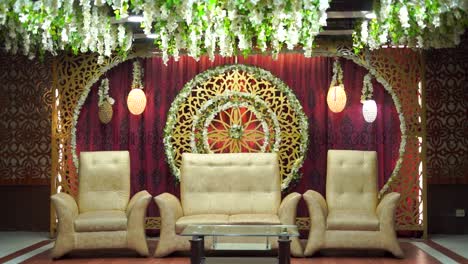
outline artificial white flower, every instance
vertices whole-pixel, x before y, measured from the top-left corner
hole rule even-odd
[[[409,17],[408,10],[406,6],[407,5],[402,5],[402,6],[399,11],[399,16],[400,22],[403,28],[409,28],[410,26],[409,21]]]

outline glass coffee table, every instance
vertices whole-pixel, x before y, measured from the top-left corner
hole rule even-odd
[[[205,263],[204,250],[204,241],[205,237],[209,236],[213,237],[213,250],[224,250],[229,249],[218,245],[217,240],[218,237],[264,237],[266,242],[265,246],[261,248],[255,248],[255,250],[270,250],[269,238],[274,237],[278,237],[278,264],[290,264],[290,237],[298,237],[299,235],[296,225],[199,225],[195,224],[193,225],[189,225],[184,229],[180,235],[185,236],[189,236],[193,237],[190,241],[191,245],[191,264],[201,264]],[[228,248],[231,249],[243,250],[248,249],[245,247],[241,247],[237,248]]]

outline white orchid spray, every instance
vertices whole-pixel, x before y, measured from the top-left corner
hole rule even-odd
[[[364,22],[358,26],[353,34],[355,53],[366,47],[372,50],[379,48],[383,45],[404,45],[411,48],[441,48],[454,47],[460,43],[460,37],[468,26],[468,5],[466,0],[449,0],[445,1],[435,0],[381,0],[379,6],[381,10],[376,10],[377,18]]]
[[[275,56],[284,48],[291,50],[302,46],[306,56],[311,56],[314,40],[326,22],[326,10],[329,6],[329,0],[272,1],[215,1],[193,0],[168,1],[136,0],[24,0],[18,1],[6,0],[0,2],[0,39],[7,51],[14,53],[21,51],[31,57],[49,52],[54,55],[62,51],[71,50],[76,53],[94,52],[99,54],[98,62],[103,63],[106,58],[118,53],[125,55],[130,49],[132,42],[132,33],[129,26],[121,23],[113,23],[109,14],[113,14],[114,21],[133,15],[140,15],[144,18],[141,25],[145,34],[153,34],[156,47],[161,50],[164,63],[172,56],[177,60],[182,51],[197,60],[205,53],[213,60],[215,55],[232,56],[240,53],[246,55],[256,50],[273,53]]]

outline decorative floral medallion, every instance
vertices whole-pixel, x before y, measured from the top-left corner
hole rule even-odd
[[[230,65],[219,67],[203,72],[186,84],[174,101],[170,108],[164,134],[164,141],[167,159],[174,175],[178,180],[180,174],[179,169],[182,153],[186,152],[199,153],[273,152],[279,153],[282,188],[286,189],[292,181],[300,178],[299,170],[302,166],[308,143],[308,124],[307,119],[298,100],[289,88],[280,80],[267,71],[255,67],[242,65]]]

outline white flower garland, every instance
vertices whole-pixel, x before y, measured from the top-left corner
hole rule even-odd
[[[465,0],[449,0],[445,1],[435,0],[386,0],[380,2],[380,10],[376,10],[377,18],[369,21],[365,20],[358,27],[353,34],[355,52],[367,47],[373,49],[379,48],[383,45],[404,45],[413,48],[421,48],[425,49],[434,48],[443,48],[454,47],[460,43],[460,38],[463,34],[468,26],[468,5]]]
[[[329,0],[272,1],[216,1],[194,0],[172,1],[134,0],[53,0],[23,0],[19,1],[0,1],[0,40],[4,43],[7,51],[15,53],[21,50],[30,57],[47,52],[56,54],[60,51],[70,49],[74,52],[98,52],[100,63],[114,51],[125,53],[131,48],[132,33],[121,25],[112,23],[110,14],[115,14],[117,19],[128,17],[130,13],[143,15],[144,34],[155,34],[155,44],[160,50],[165,64],[172,55],[176,60],[181,51],[186,51],[189,55],[198,60],[201,55],[207,53],[212,60],[216,51],[223,56],[237,55],[238,50],[245,55],[259,47],[264,51],[270,46],[274,55],[278,54],[283,47],[291,50],[297,47],[302,47],[307,57],[312,55],[313,42],[326,22],[326,10],[329,6]]]
[[[333,73],[332,80],[330,86],[330,87],[334,87],[332,86],[343,84],[343,71],[340,63],[338,58],[335,58],[333,65]]]
[[[207,129],[216,115],[221,112],[233,107],[246,107],[261,121],[262,127],[265,134],[264,144],[260,150],[264,153],[270,141],[270,131],[264,115],[257,110],[267,111],[266,112],[273,124],[275,133],[274,137],[275,141],[272,147],[273,152],[278,152],[281,141],[281,130],[279,122],[276,115],[259,96],[247,93],[239,92],[227,91],[220,95],[216,96],[213,98],[208,100],[196,113],[193,118],[192,133],[190,139],[190,144],[191,148],[194,153],[199,153],[200,151],[196,143],[196,135],[198,124],[201,120],[205,119],[202,133],[204,150],[211,153],[208,142]],[[245,100],[244,101],[236,102],[230,101],[234,98]],[[210,111],[209,109],[214,107],[214,109]],[[204,117],[208,113],[208,117]]]
[[[113,105],[115,101],[109,94],[109,80],[106,78],[102,80],[100,86],[98,90],[98,98],[99,96],[98,106],[100,106],[106,101],[112,105]]]
[[[139,89],[143,89],[144,87],[144,86],[142,82],[143,74],[143,70],[139,61],[137,60],[133,62],[133,78],[131,86],[132,89],[138,88]]]
[[[354,52],[345,48],[340,49],[336,52],[343,57],[351,60],[357,64],[367,69],[385,89],[391,96],[395,105],[399,118],[400,123],[401,139],[399,150],[399,157],[397,161],[393,171],[388,180],[382,188],[379,193],[379,199],[385,194],[386,194],[389,189],[390,184],[395,180],[398,175],[402,165],[403,161],[403,157],[405,153],[407,136],[406,129],[406,123],[401,103],[397,95],[388,81],[383,78],[377,70],[373,67],[368,59],[370,55],[365,53],[367,59],[365,61],[356,56]],[[328,54],[328,56],[336,56],[337,54]]]
[[[365,75],[363,81],[363,85],[361,93],[361,102],[363,102],[372,98],[373,96],[373,86],[371,81],[372,77],[373,76],[369,73]]]

